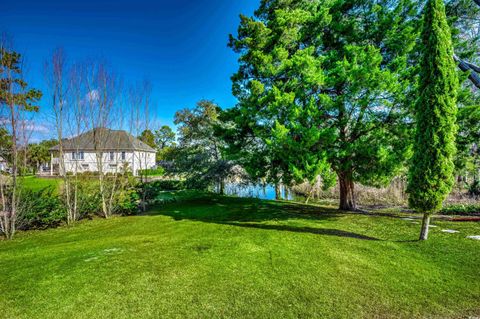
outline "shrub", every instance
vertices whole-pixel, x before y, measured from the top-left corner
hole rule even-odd
[[[51,186],[38,190],[23,189],[21,193],[19,208],[22,229],[42,229],[50,227],[55,227],[61,224],[65,219],[65,209],[59,196],[57,195],[54,187]]]
[[[135,214],[139,212],[139,203],[140,197],[137,189],[133,188],[130,188],[119,191],[116,197],[115,210],[116,214],[131,215]]]
[[[101,213],[102,209],[101,202],[101,195],[99,191],[98,183],[87,176],[81,176],[85,178],[79,178],[77,182],[77,197],[78,213],[79,219],[86,218],[90,218]]]
[[[442,209],[439,214],[450,215],[476,215],[480,216],[480,204],[453,204],[442,208]]]

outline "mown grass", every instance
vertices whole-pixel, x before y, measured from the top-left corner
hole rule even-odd
[[[30,190],[37,191],[41,189],[43,189],[47,187],[52,187],[57,190],[59,189],[62,182],[63,181],[59,178],[41,178],[34,176],[26,176],[22,177],[19,177],[19,184],[25,188]]]
[[[383,215],[345,214],[329,208],[250,199],[190,196],[188,200],[177,199],[153,209],[146,215],[80,222],[76,227],[20,233],[14,241],[0,241],[0,317],[5,318],[360,318],[421,318],[455,318],[480,315],[480,241],[464,238],[468,235],[480,235],[480,224],[434,221],[429,242],[417,242],[419,225],[406,220]],[[459,234],[441,233],[442,228],[457,229]]]

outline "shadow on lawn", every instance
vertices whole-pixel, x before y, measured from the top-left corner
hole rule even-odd
[[[373,240],[375,241],[380,239],[372,237],[351,232],[335,229],[322,228],[304,227],[297,227],[285,225],[254,224],[250,223],[221,223],[224,224],[249,228],[254,228],[270,230],[274,230],[294,232],[303,233],[310,233],[314,234],[332,236],[352,238],[366,240]]]
[[[241,227],[293,232],[352,238],[364,240],[379,240],[376,238],[337,229],[319,228],[300,226],[280,225],[265,224],[260,222],[271,221],[279,221],[291,219],[300,219],[321,221],[335,219],[346,215],[337,209],[292,203],[269,201],[246,198],[220,197],[214,197],[210,198],[201,198],[167,204],[153,208],[148,215],[160,215],[169,216],[176,220],[181,220],[185,219]]]

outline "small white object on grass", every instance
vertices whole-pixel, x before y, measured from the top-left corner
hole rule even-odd
[[[400,218],[403,220],[409,221],[413,221],[415,219],[409,218]]]
[[[467,238],[476,240],[480,240],[480,235],[476,235],[472,236],[467,236]]]
[[[443,229],[440,231],[447,233],[457,233],[460,231],[448,229]]]
[[[114,248],[116,247],[112,248],[104,249],[105,254],[106,253],[111,253],[120,252],[123,250],[119,248]]]
[[[438,226],[434,225],[429,225],[429,227],[433,227],[434,228]]]

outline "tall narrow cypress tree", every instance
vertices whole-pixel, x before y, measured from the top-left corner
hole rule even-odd
[[[430,216],[440,209],[454,182],[453,174],[454,166],[456,123],[456,95],[458,83],[456,72],[456,66],[453,59],[453,50],[449,26],[447,22],[443,0],[428,0],[424,12],[424,20],[422,34],[422,42],[423,48],[420,73],[418,99],[415,106],[416,116],[416,131],[413,160],[409,174],[409,183],[408,187],[410,207],[424,214],[421,232],[419,240],[427,240]]]

